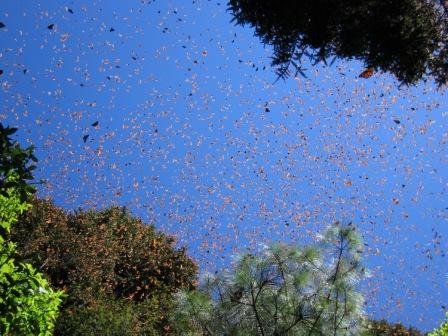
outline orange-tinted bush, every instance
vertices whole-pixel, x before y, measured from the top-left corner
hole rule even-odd
[[[125,208],[112,207],[102,211],[80,211],[70,214],[55,206],[50,201],[34,200],[32,209],[23,216],[13,232],[13,240],[18,243],[18,247],[24,259],[42,270],[54,287],[64,289],[68,295],[65,305],[65,313],[73,312],[73,307],[93,307],[99,302],[118,300],[134,304],[139,304],[158,297],[168,297],[178,289],[194,289],[197,270],[196,264],[187,256],[184,248],[175,248],[175,238],[157,231],[154,226],[145,224],[139,219],[130,215]],[[164,299],[165,303],[157,306],[162,323],[171,303]]]

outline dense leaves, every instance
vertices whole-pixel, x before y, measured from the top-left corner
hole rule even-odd
[[[331,60],[335,58],[360,60],[369,68],[389,72],[396,76],[398,80],[405,84],[412,84],[428,75],[434,75],[438,84],[446,84],[448,77],[447,15],[442,5],[435,1],[423,0],[368,0],[360,1],[344,0],[340,1],[326,0],[277,1],[273,0],[230,0],[229,5],[236,22],[243,25],[247,24],[255,28],[255,33],[266,44],[272,45],[274,49],[273,65],[277,67],[278,76],[283,77],[288,75],[291,63],[302,74],[302,62],[304,57],[316,63]]]
[[[360,262],[361,245],[354,226],[342,226],[337,223],[328,230],[319,247],[306,247],[299,249],[294,246],[276,245],[264,251],[264,255],[245,254],[239,259],[231,273],[227,272],[205,279],[200,291],[184,292],[179,295],[179,304],[175,321],[179,332],[202,335],[356,335],[363,317],[363,298],[356,288],[357,281],[366,273]]]
[[[448,313],[446,314],[447,320],[441,324],[439,328],[434,330],[434,331],[429,334],[429,336],[447,336],[448,334]]]
[[[157,232],[152,225],[146,225],[140,220],[131,216],[124,208],[113,207],[102,211],[80,211],[73,214],[68,214],[48,201],[35,200],[32,209],[22,219],[14,232],[14,236],[27,260],[40,267],[49,278],[54,286],[65,289],[69,295],[57,328],[61,334],[70,334],[70,330],[65,330],[63,326],[72,325],[74,329],[72,318],[82,321],[86,315],[94,319],[93,324],[113,325],[107,322],[115,313],[120,314],[118,306],[133,313],[125,323],[139,323],[140,327],[147,322],[143,315],[157,312],[157,318],[152,319],[161,329],[169,327],[163,323],[170,306],[170,295],[180,288],[193,289],[197,267],[186,254],[184,249],[175,249],[174,238]],[[148,302],[158,303],[144,312],[142,306],[151,306]]]
[[[372,320],[367,322],[365,326],[365,330],[362,334],[362,336],[423,336],[423,333],[417,329],[411,327],[407,329],[403,324],[399,323],[392,324],[385,320],[380,320],[378,321]]]
[[[0,335],[51,335],[53,330],[55,321],[58,315],[58,308],[62,301],[63,291],[53,291],[48,282],[31,264],[19,262],[15,244],[6,240],[8,238],[0,233]],[[9,188],[0,195],[0,225],[3,232],[8,232],[17,221],[17,217],[30,206],[21,200],[19,191],[14,188]],[[18,176],[14,173],[10,173],[5,184],[17,185]]]
[[[141,335],[163,335],[168,334],[171,330],[170,326],[161,322],[162,318],[161,313],[167,314],[171,308],[172,300],[171,296],[167,295],[159,295],[155,294],[151,299],[147,299],[140,303],[136,303],[128,300],[121,299],[113,300],[110,298],[102,298],[98,300],[93,304],[72,306],[67,309],[67,313],[63,314],[58,320],[56,334],[63,335],[77,335],[81,336],[92,335],[124,336]]]

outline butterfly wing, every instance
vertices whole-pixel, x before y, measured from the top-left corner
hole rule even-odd
[[[358,76],[361,78],[362,78],[366,79],[371,77],[374,73],[374,68],[372,67],[370,67],[366,69]]]

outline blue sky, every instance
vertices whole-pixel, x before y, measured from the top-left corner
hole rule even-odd
[[[317,233],[336,220],[353,221],[359,226],[367,245],[365,260],[373,275],[363,285],[367,298],[367,311],[376,317],[382,317],[427,329],[435,327],[444,316],[442,305],[448,305],[448,265],[446,258],[448,227],[447,95],[430,82],[410,88],[401,87],[389,74],[376,74],[368,80],[358,79],[363,64],[339,61],[330,67],[308,65],[307,76],[278,82],[270,65],[271,50],[260,43],[249,27],[235,27],[224,2],[212,1],[17,1],[3,2],[0,19],[7,27],[0,30],[0,70],[1,122],[20,128],[19,139],[23,144],[34,143],[39,161],[38,177],[49,181],[39,192],[42,197],[51,196],[56,203],[68,209],[125,205],[136,215],[177,236],[179,244],[186,246],[205,272],[228,266],[234,251],[256,248],[261,242],[286,241],[300,244],[312,241]]]

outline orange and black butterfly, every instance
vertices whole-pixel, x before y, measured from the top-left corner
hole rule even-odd
[[[358,76],[361,78],[362,78],[366,79],[371,77],[374,73],[375,72],[373,67],[370,67],[366,69]]]

